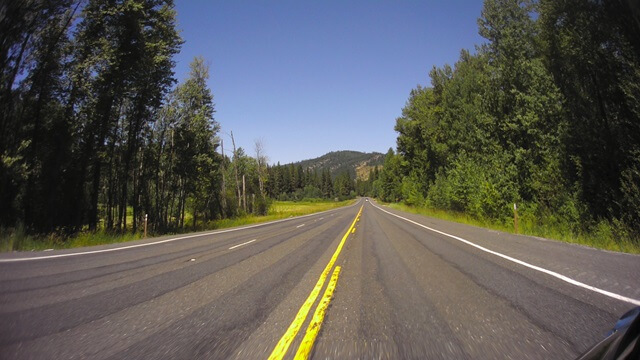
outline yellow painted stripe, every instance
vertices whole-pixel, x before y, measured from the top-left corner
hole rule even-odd
[[[307,360],[313,348],[314,344],[323,322],[326,311],[333,296],[341,268],[340,266],[336,266],[329,283],[307,329],[306,333],[299,348],[295,355],[295,359]]]
[[[296,316],[285,333],[279,341],[269,357],[270,360],[279,360],[283,358],[287,352],[290,345],[296,336],[303,324],[312,306],[316,300],[324,284],[326,279],[334,264],[350,232],[354,226],[357,218],[362,211],[362,205],[358,213],[339,244],[331,259],[320,276],[320,277],[308,297],[299,310]]]

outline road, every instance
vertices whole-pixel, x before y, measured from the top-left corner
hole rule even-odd
[[[314,215],[244,228],[81,249],[0,255],[0,357],[4,359],[241,359],[292,358],[297,351],[313,358],[554,359],[572,359],[600,339],[623,313],[634,307],[640,296],[640,256],[616,253],[525,236],[513,235],[396,211],[362,199],[355,205]]]

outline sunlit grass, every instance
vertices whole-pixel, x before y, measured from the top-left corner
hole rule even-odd
[[[135,233],[129,232],[121,234],[108,232],[101,230],[94,232],[85,231],[66,238],[58,234],[53,234],[36,236],[26,234],[23,228],[20,226],[14,229],[6,229],[0,228],[0,252],[17,251],[34,251],[52,249],[61,249],[82,247],[124,242],[141,239],[143,235],[141,230]],[[236,218],[211,221],[197,227],[201,231],[228,228],[271,221],[310,214],[329,210],[349,205],[355,202],[355,200],[349,200],[340,202],[330,201],[303,201],[299,202],[287,201],[274,201],[267,215],[261,216],[249,215]],[[133,214],[128,214],[127,223],[131,224]],[[191,214],[184,215],[187,220],[191,219]],[[183,232],[188,232],[191,228],[187,226]]]
[[[332,209],[353,204],[356,200],[348,200],[339,202],[329,201],[303,201],[299,202],[287,201],[275,201],[270,208],[268,216],[280,216],[282,217],[299,216]]]
[[[112,233],[108,233],[102,230],[94,232],[81,232],[71,237],[66,238],[58,234],[54,234],[35,236],[26,234],[20,229],[10,231],[3,229],[0,232],[0,252],[17,251],[34,251],[52,249],[63,249],[106,244],[123,242],[135,240],[142,238],[142,233],[126,233],[122,234]]]
[[[579,244],[606,250],[630,253],[640,254],[640,244],[632,239],[622,230],[617,228],[608,222],[602,221],[590,232],[583,232],[575,233],[568,229],[557,225],[541,225],[538,221],[529,220],[519,222],[519,234],[546,238],[571,243]],[[483,220],[472,217],[466,214],[441,210],[410,206],[399,203],[382,203],[385,205],[399,210],[449,221],[486,228],[511,233],[515,232],[514,225],[512,222],[504,223],[497,221]]]
[[[289,201],[274,201],[270,207],[268,214],[263,216],[249,215],[243,217],[230,219],[217,220],[209,223],[207,227],[211,229],[219,229],[246,225],[277,220],[298,216],[306,215],[329,210],[349,205],[355,202],[355,200],[340,201],[342,202],[326,201],[303,201],[299,202]]]

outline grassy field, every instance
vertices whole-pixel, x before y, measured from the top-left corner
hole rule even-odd
[[[251,215],[239,218],[218,220],[208,224],[207,228],[212,229],[219,229],[252,224],[282,219],[297,216],[305,215],[328,210],[333,209],[352,204],[355,200],[340,201],[342,202],[326,201],[303,201],[299,202],[287,201],[274,201],[270,207],[268,214],[263,216],[257,216]]]
[[[574,243],[612,251],[640,254],[640,244],[636,243],[629,239],[619,237],[612,231],[611,226],[603,223],[598,225],[594,231],[589,233],[580,233],[576,234],[569,231],[551,226],[543,226],[521,221],[519,225],[519,233],[521,234],[546,238],[570,243]],[[399,203],[382,203],[385,205],[395,209],[412,213],[475,226],[492,229],[505,232],[514,233],[514,227],[512,223],[507,225],[496,222],[488,221],[483,221],[469,216],[465,214],[433,209],[414,207]]]
[[[26,235],[22,228],[10,230],[0,229],[0,252],[17,251],[34,251],[39,250],[72,248],[130,241],[142,238],[142,233],[111,234],[104,231],[92,232],[84,232],[70,238],[64,238],[56,234],[52,234],[44,236],[36,236]],[[324,211],[352,204],[356,200],[348,200],[343,202],[325,201],[304,201],[300,202],[282,201],[275,201],[271,206],[268,214],[264,216],[256,216],[250,215],[237,218],[211,221],[198,230],[212,230],[265,222]]]

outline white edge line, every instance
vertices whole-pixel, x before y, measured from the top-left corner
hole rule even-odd
[[[289,221],[321,214],[340,210],[358,205],[359,201],[351,205],[340,208],[327,210],[320,212],[289,218],[251,225],[239,228],[235,228],[216,231],[173,238],[158,241],[149,243],[139,244],[107,249],[95,250],[82,252],[62,254],[33,257],[6,259],[0,259],[0,263],[5,263],[26,261],[67,257],[84,255],[100,253],[117,251],[166,243],[190,238],[213,235],[218,234],[242,230],[269,225],[282,222]]]
[[[254,239],[249,241],[230,247],[229,250],[231,250],[237,248],[241,246],[246,245],[253,242],[257,240],[258,239]]]
[[[583,283],[558,273],[546,269],[500,253],[486,248],[464,239],[426,226],[388,211],[376,205],[371,204],[376,208],[386,213],[439,234],[449,237],[479,249],[483,251],[500,257],[510,261],[557,278],[568,283],[599,293],[612,298],[630,303],[640,307],[640,300],[627,297],[608,291]]]

